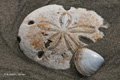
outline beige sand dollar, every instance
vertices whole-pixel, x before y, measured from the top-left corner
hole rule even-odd
[[[20,45],[21,50],[23,50],[24,54],[31,59],[47,67],[57,69],[66,69],[70,68],[70,63],[71,59],[74,54],[77,55],[81,54],[83,47],[87,46],[87,44],[79,40],[79,36],[83,36],[87,38],[88,38],[94,42],[99,39],[103,38],[104,35],[103,32],[99,31],[99,29],[100,27],[107,28],[107,26],[103,25],[104,20],[103,19],[103,18],[93,11],[89,11],[85,9],[81,8],[76,9],[76,8],[71,7],[71,9],[67,11],[60,5],[47,5],[49,6],[45,6],[38,9],[29,14],[24,20],[19,29],[19,31],[18,36],[21,38]],[[82,62],[79,56],[75,56],[75,64],[77,69],[85,69],[86,68],[81,68],[81,66],[78,66],[78,63]],[[83,72],[88,71],[86,70],[81,70],[83,71],[78,70],[81,74],[85,75]],[[102,57],[98,62],[102,65],[103,62]],[[95,71],[94,69],[94,72],[98,70],[100,66],[99,65]],[[96,55],[100,57],[102,56],[98,55]]]

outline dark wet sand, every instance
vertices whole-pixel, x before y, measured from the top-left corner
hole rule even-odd
[[[0,0],[0,80],[120,80],[120,0]],[[18,47],[18,43],[16,37],[17,37],[18,29],[23,20],[29,13],[38,8],[49,4],[58,4],[62,5],[67,9],[68,9],[72,6],[76,7],[76,8],[80,7],[95,11],[105,19],[110,25],[110,27],[106,30],[104,30],[105,34],[105,36],[103,39],[99,40],[95,43],[89,45],[89,48],[97,52],[102,55],[105,59],[105,63],[100,69],[97,73],[90,77],[84,77],[79,74],[75,69],[74,65],[69,69],[64,71],[60,70],[57,70],[49,69],[40,65],[29,59],[22,53],[21,52]],[[8,74],[13,74],[13,76],[12,76]]]

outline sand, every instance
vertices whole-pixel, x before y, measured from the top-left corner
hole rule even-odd
[[[82,0],[34,0],[0,0],[0,80],[119,80],[120,78],[120,52],[119,54],[120,48],[120,1],[118,0],[96,0],[98,1],[92,0],[86,0],[88,1]],[[75,68],[74,64],[72,64],[70,69],[66,70],[56,70],[47,68],[27,58],[20,50],[18,46],[17,35],[19,27],[23,20],[29,13],[38,8],[49,4],[58,4],[63,5],[65,9],[69,9],[72,6],[79,8],[79,7],[86,8],[89,10],[93,10],[95,11],[105,19],[109,24],[110,25],[108,29],[104,30],[101,30],[105,33],[105,37],[103,39],[99,40],[95,43],[91,43],[89,44],[89,48],[97,52],[104,57],[105,61],[105,64],[98,70],[96,74],[95,74],[90,77],[84,77],[79,74]]]

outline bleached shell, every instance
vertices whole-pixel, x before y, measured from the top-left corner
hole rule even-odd
[[[83,49],[80,49],[76,52],[75,57],[75,61],[74,59],[75,65],[77,69],[81,74],[85,76],[89,76],[93,74],[101,67],[104,62],[104,58],[97,53],[91,50],[86,48],[81,48]]]
[[[70,68],[70,63],[73,53],[75,53],[79,46],[85,46],[85,43],[84,43],[79,40],[79,36],[81,35],[89,38],[95,42],[96,40],[100,39],[105,35],[100,31],[97,29],[100,27],[106,27],[104,26],[103,25],[103,18],[93,11],[88,11],[85,9],[80,8],[76,9],[72,7],[70,10],[66,11],[62,6],[58,5],[47,5],[49,6],[45,6],[38,9],[29,14],[24,20],[19,29],[19,31],[18,35],[21,39],[20,43],[19,44],[21,49],[26,56],[35,61],[47,67],[57,69],[66,69]]]

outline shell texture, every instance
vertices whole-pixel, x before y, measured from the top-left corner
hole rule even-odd
[[[20,43],[19,44],[21,49],[26,56],[35,61],[47,67],[57,69],[66,69],[70,68],[70,62],[72,58],[73,54],[79,54],[75,52],[80,49],[82,50],[81,46],[82,47],[86,46],[87,44],[79,40],[79,36],[83,36],[88,38],[94,42],[99,39],[103,38],[104,35],[103,32],[99,31],[99,29],[100,27],[107,28],[107,26],[104,26],[103,23],[103,18],[93,11],[89,11],[85,9],[81,8],[76,9],[72,7],[71,8],[71,9],[67,11],[60,5],[47,5],[49,6],[45,6],[38,9],[29,14],[24,20],[19,29],[19,31],[18,35],[21,39]]]
[[[75,56],[75,60],[74,61],[77,69],[81,74],[85,76],[89,76],[93,74],[101,67],[104,62],[104,58],[99,55],[99,54],[91,50],[86,48],[81,48],[83,49],[79,49],[76,53]]]

